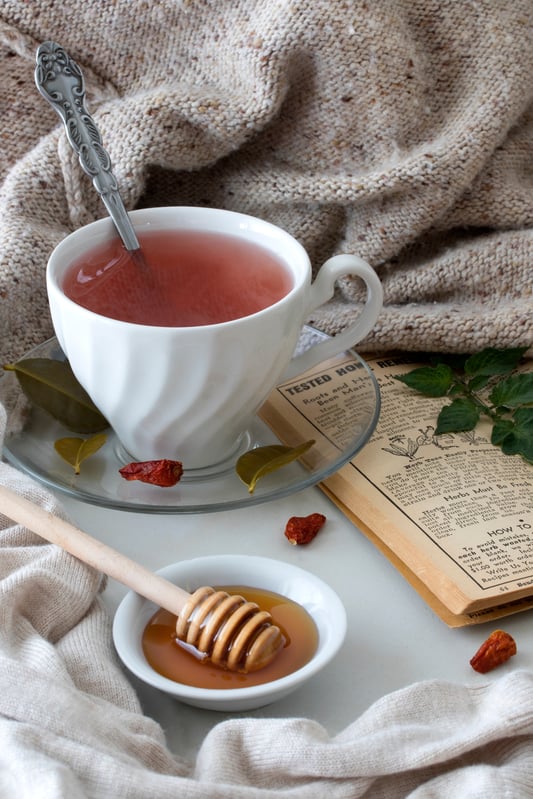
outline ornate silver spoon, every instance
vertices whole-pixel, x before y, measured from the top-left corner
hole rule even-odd
[[[118,185],[112,171],[110,158],[102,143],[102,138],[94,121],[85,106],[85,89],[83,76],[79,67],[60,45],[52,41],[47,41],[38,48],[36,57],[35,80],[39,92],[52,106],[63,121],[69,142],[78,156],[82,168],[92,180],[108,211],[127,250],[140,253],[140,245],[118,190]]]

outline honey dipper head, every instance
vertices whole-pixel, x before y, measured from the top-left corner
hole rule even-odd
[[[178,639],[194,647],[216,665],[229,670],[246,673],[258,670],[271,663],[284,644],[284,638],[279,628],[273,624],[271,615],[267,611],[262,611],[256,603],[246,601],[242,596],[229,594],[224,591],[216,591],[210,587],[202,587],[195,591],[178,616],[176,627],[176,634]]]

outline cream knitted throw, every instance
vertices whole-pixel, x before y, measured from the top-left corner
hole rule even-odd
[[[357,252],[376,268],[385,287],[385,307],[378,324],[359,349],[398,348],[471,351],[484,346],[532,345],[533,337],[532,286],[533,156],[533,12],[531,0],[379,0],[115,0],[28,1],[3,3],[0,12],[0,100],[2,111],[0,218],[0,362],[17,357],[52,334],[46,303],[44,273],[48,252],[69,230],[106,214],[101,202],[66,143],[59,120],[33,87],[35,48],[48,38],[58,42],[80,63],[86,78],[89,108],[100,127],[128,207],[176,204],[206,204],[240,210],[264,217],[288,229],[307,247],[316,270],[326,257],[340,251]],[[308,321],[333,334],[348,322],[361,300],[359,284],[346,279],[334,301]]]
[[[271,719],[237,718],[215,725],[202,743],[195,763],[189,763],[167,750],[161,728],[141,713],[135,693],[118,667],[112,650],[110,624],[100,597],[101,579],[93,570],[19,525],[15,525],[0,514],[0,796],[4,799],[269,799],[488,799],[530,799],[533,794],[533,674],[513,669],[492,683],[481,680],[474,688],[437,681],[418,683],[382,698],[334,738],[318,723],[309,719]],[[59,504],[45,490],[0,461],[0,481],[58,514]],[[6,416],[0,404],[0,452]]]

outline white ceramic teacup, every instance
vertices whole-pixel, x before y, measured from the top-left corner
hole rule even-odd
[[[134,211],[130,215],[136,231],[188,230],[219,233],[245,239],[268,250],[284,264],[291,274],[293,286],[278,302],[250,315],[222,323],[185,327],[165,327],[120,321],[90,311],[68,298],[63,291],[64,276],[73,261],[99,244],[118,236],[110,219],[101,219],[68,235],[52,252],[47,267],[47,287],[52,320],[58,341],[80,383],[107,419],[133,460],[169,458],[181,461],[186,469],[200,468],[222,462],[238,449],[239,441],[264,400],[283,375],[295,375],[356,344],[373,328],[382,306],[382,287],[375,271],[356,255],[336,255],[324,263],[313,283],[309,258],[303,247],[285,231],[265,221],[249,216],[224,210],[195,207],[161,207]],[[321,343],[296,358],[291,359],[307,315],[332,297],[336,278],[349,274],[359,276],[366,284],[367,300],[355,322],[336,337]]]

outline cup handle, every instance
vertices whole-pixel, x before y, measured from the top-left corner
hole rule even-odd
[[[367,286],[367,298],[364,306],[354,323],[335,336],[311,347],[306,351],[292,360],[282,378],[289,379],[352,347],[366,336],[375,325],[383,304],[383,291],[381,283],[375,271],[367,262],[355,255],[341,254],[328,259],[321,267],[310,289],[310,297],[306,313],[307,315],[332,297],[334,293],[335,282],[340,276],[353,275],[360,277]]]

